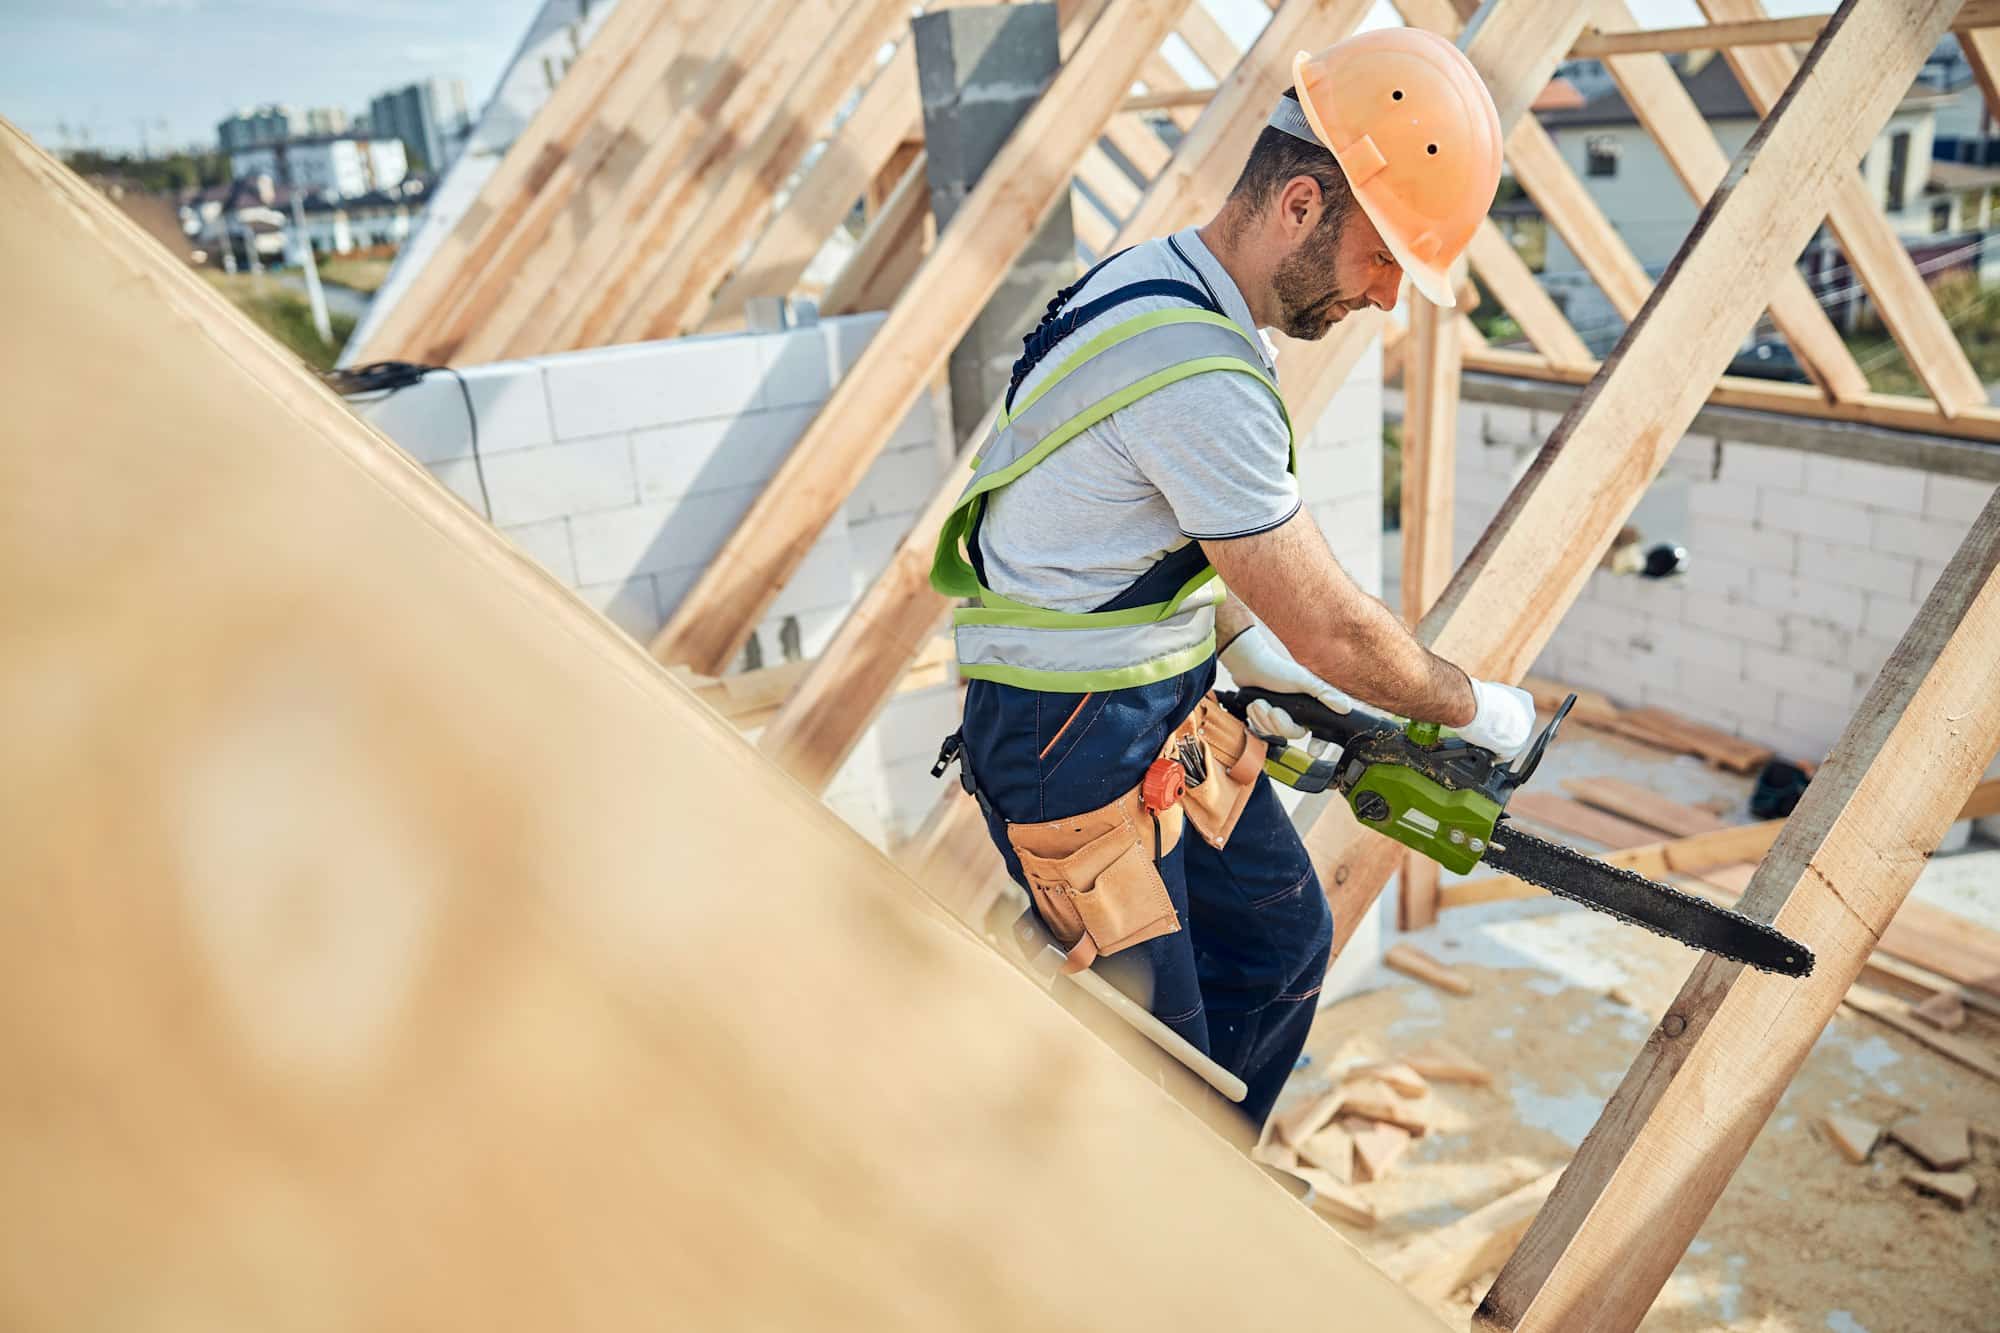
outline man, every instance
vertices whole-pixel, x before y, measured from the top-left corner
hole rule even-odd
[[[1343,712],[1354,698],[1387,712],[1446,723],[1472,742],[1510,756],[1525,743],[1535,718],[1526,693],[1469,677],[1418,644],[1393,612],[1355,587],[1300,504],[1268,327],[1313,340],[1357,308],[1392,308],[1405,274],[1434,302],[1452,304],[1448,271],[1484,215],[1498,182],[1501,134],[1491,98],[1462,53],[1435,35],[1402,29],[1362,35],[1296,63],[1294,78],[1225,204],[1209,223],[1113,256],[1056,299],[1017,367],[1004,414],[940,540],[933,585],[976,604],[954,614],[961,670],[968,680],[961,755],[997,848],[1077,967],[1095,962],[1179,1034],[1245,1080],[1251,1121],[1266,1119],[1304,1043],[1329,955],[1332,919],[1308,857],[1260,766],[1264,748],[1208,699],[1219,659],[1237,685],[1310,695]],[[1252,728],[1274,738],[1306,735],[1283,711],[1258,702]],[[1183,800],[1171,788],[1175,770],[1189,783]]]

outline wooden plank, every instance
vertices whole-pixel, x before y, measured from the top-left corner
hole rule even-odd
[[[1578,38],[1570,53],[1573,58],[1605,60],[1626,53],[1671,53],[1714,50],[1757,45],[1811,45],[1830,16],[1826,14],[1812,14],[1786,18],[1727,21],[1677,27],[1645,29],[1600,23]],[[1951,23],[1963,46],[1973,30],[2000,25],[2000,4],[1990,0],[1968,0]]]
[[[1873,299],[1881,319],[1946,417],[1988,402],[1984,387],[1905,247],[1857,169],[1840,175],[1825,219],[1857,277]],[[1759,113],[1768,116],[1795,77],[1800,63],[1790,49],[1779,44],[1731,48],[1724,53],[1739,84]],[[1765,17],[1759,0],[1698,0],[1704,15],[1712,21],[1753,20]]]
[[[1117,227],[1097,206],[1079,190],[1071,187],[1071,211],[1072,229],[1076,239],[1092,256],[1103,258],[1112,252]]]
[[[1851,401],[1828,402],[1816,386],[1721,376],[1707,397],[1707,404],[1853,423],[1878,428],[1934,433],[1985,443],[2000,443],[2000,408],[1969,407],[1953,417],[1945,417],[1933,401],[1919,397],[1872,393]],[[1584,386],[1595,376],[1596,368],[1555,367],[1538,354],[1526,350],[1490,347],[1466,350],[1465,369]]]
[[[1583,368],[1596,360],[1551,297],[1490,219],[1483,220],[1465,252],[1472,269],[1496,301],[1513,317],[1534,348],[1555,364]]]
[[[1203,5],[1198,2],[1189,6],[1182,16],[1176,28],[1177,33],[1200,62],[1209,72],[1217,84],[1227,81],[1239,60],[1241,52]]]
[[[1801,801],[1739,906],[1813,948],[1817,967],[1808,979],[1772,977],[1711,956],[1700,959],[1475,1317],[1481,1328],[1635,1330],[1838,1005],[2000,742],[2000,693],[1991,689],[1991,667],[2000,642],[2000,501],[1981,514]],[[1826,30],[1763,143],[1765,154],[1792,145],[1792,125],[1826,134],[1823,105],[1861,103],[1857,120],[1836,130],[1835,148],[1847,148],[1851,130],[1892,107],[1942,29],[1951,8],[1849,0]],[[1843,170],[1845,154],[1822,161],[1820,171]]]
[[[963,466],[951,468],[879,577],[850,613],[763,740],[768,753],[805,785],[821,791],[861,736],[908,659],[948,611],[947,601],[932,591],[927,580],[937,533],[965,483]],[[1273,17],[1217,103],[1176,150],[1174,161],[1146,192],[1134,216],[1115,241],[1090,247],[1100,255],[1146,235],[1164,234],[1199,221],[1220,205],[1269,111],[1266,79],[1279,78],[1308,32],[1330,42],[1349,32],[1367,11],[1367,0],[1292,0]],[[970,818],[969,807],[959,807],[958,819]]]
[[[1872,954],[1864,968],[1864,973],[1872,982],[1886,981],[1916,988],[1934,997],[1940,994],[1948,994],[1959,1001],[1962,1006],[2000,1017],[2000,998],[1979,990],[1965,988],[1934,972],[1903,960],[1890,957],[1879,949]]]
[[[1508,803],[1508,814],[1580,837],[1614,850],[1645,845],[1657,840],[1657,832],[1640,824],[1550,793],[1540,792],[1520,792]]]
[[[1162,171],[1172,156],[1172,149],[1147,120],[1137,116],[1122,114],[1113,117],[1106,125],[1103,137],[1141,176],[1150,181]]]
[[[1455,461],[1461,357],[1458,331],[1451,315],[1413,290],[1410,296],[1400,502],[1402,615],[1414,626],[1450,578],[1452,552]],[[1439,866],[1428,858],[1412,852],[1403,862],[1399,900],[1399,926],[1406,931],[1425,928],[1436,920]]]
[[[1395,971],[1456,995],[1469,995],[1473,989],[1471,982],[1461,974],[1449,968],[1418,948],[1405,944],[1390,946],[1383,956],[1384,964]]]
[[[1978,1193],[1978,1178],[1968,1172],[1943,1173],[1919,1171],[1907,1171],[1902,1178],[1920,1192],[1943,1199],[1961,1212],[1969,1207]]]
[[[738,318],[748,302],[759,297],[784,296],[795,290],[809,265],[854,205],[905,142],[922,139],[922,122],[917,90],[914,44],[905,33],[890,59],[867,85],[853,111],[828,140],[824,150],[806,172],[784,206],[770,220],[702,314],[690,313],[689,322],[702,327]]]
[[[1589,726],[1596,726],[1615,719],[1619,710],[1605,694],[1530,675],[1523,677],[1519,684],[1533,696],[1538,710],[1552,715],[1571,694],[1577,697],[1569,715],[1570,720]]]
[[[1646,738],[1659,737],[1664,743],[1697,755],[1720,767],[1738,772],[1754,772],[1774,757],[1770,747],[1701,724],[1665,709],[1646,707],[1622,711],[1611,727]]]
[[[1563,782],[1563,786],[1577,800],[1646,825],[1670,835],[1683,837],[1724,828],[1723,821],[1711,812],[1685,805],[1650,789],[1613,777],[1599,776]]]
[[[1845,1003],[1964,1066],[2000,1082],[2000,1058],[1987,1046],[1937,1029],[1914,1016],[1912,1006],[1905,1001],[1857,983],[1843,998]]]
[[[296,1327],[307,1304],[357,1328],[615,1328],[661,1319],[700,1329],[1038,1328],[1075,1322],[1071,1298],[1044,1280],[1074,1258],[1074,1227],[1121,1238],[1092,1270],[1122,1293],[1093,1326],[1303,1328],[1324,1317],[1329,1290],[1369,1329],[1441,1333],[1437,1318],[1278,1193],[1254,1167],[1008,973],[823,805],[774,772],[595,613],[557,586],[72,175],[8,129],[0,132],[0,249],[47,260],[0,267],[0,305],[38,335],[11,346],[10,431],[37,444],[0,459],[7,494],[38,496],[0,527],[0,594],[9,610],[4,730],[38,756],[32,789],[0,803],[10,965],[0,970],[9,1184],[0,1205],[10,1251],[0,1301],[22,1328],[119,1327],[135,1308],[167,1328]],[[1231,1274],[1157,1261],[1185,1236],[1189,1207],[1246,1249]],[[84,512],[123,535],[86,560],[48,561]],[[105,1219],[116,1219],[118,1282],[105,1278]],[[937,1209],[944,1179],[977,1207]],[[1039,1107],[1032,1136],[1019,1133],[1023,1096]],[[190,1205],[208,1222],[190,1244]]]
[[[820,15],[789,6],[758,10],[752,23],[761,40],[732,42],[734,71],[729,93],[707,117],[671,130],[648,156],[659,170],[639,170],[537,302],[511,307],[522,312],[518,321],[495,317],[496,353],[517,356],[642,340],[646,336],[645,301],[678,265],[681,238],[707,211],[714,196],[742,174],[736,166],[761,171],[759,154],[777,148],[800,154],[829,119],[838,101],[872,66],[877,53],[906,20],[908,11],[889,0],[824,0]],[[806,122],[805,132],[765,142],[765,127],[788,119]]]
[[[653,642],[656,657],[712,673],[729,660],[880,450],[890,432],[937,370],[1004,275],[1013,256],[1066,187],[1075,162],[1097,137],[1143,57],[1159,41],[1188,0],[1113,0],[981,178],[874,338],[839,384],[736,530]]]
[[[725,174],[661,250],[663,259],[641,283],[614,327],[612,342],[673,338],[697,328],[746,237],[760,228],[781,185],[793,175],[848,93],[864,79],[870,84],[882,46],[900,40],[899,49],[910,46],[906,4],[891,0],[854,0],[747,147],[727,147],[717,156]]]
[[[1703,205],[1727,174],[1729,159],[1705,118],[1663,55],[1619,55],[1605,60],[1605,66],[1641,125],[1647,130],[1697,206]],[[1836,399],[1855,400],[1869,393],[1866,377],[1803,276],[1795,268],[1781,278],[1770,304],[1771,320],[1815,382]],[[1638,26],[1623,0],[1599,0],[1592,13],[1599,32],[1623,33]]]
[[[674,108],[659,108],[648,100],[657,90],[644,86],[616,89],[620,115],[605,114],[594,154],[579,156],[565,176],[538,191],[529,211],[502,251],[475,271],[461,296],[439,314],[429,343],[434,360],[476,362],[498,359],[527,315],[549,296],[553,285],[583,263],[596,273],[589,246],[603,243],[618,228],[598,225],[609,218],[628,219],[632,194],[646,197],[673,184],[670,167],[721,113],[737,87],[746,51],[763,49],[782,20],[779,0],[754,0],[746,9],[714,8],[703,22],[706,30],[727,34],[714,58],[704,64],[684,102]],[[824,22],[830,0],[812,0],[811,18]],[[634,127],[660,125],[652,135]]]
[[[1803,81],[1785,109],[1795,114],[1769,117],[1747,146],[1730,180],[1712,196],[1662,283],[1514,489],[1418,633],[1443,658],[1487,679],[1512,680],[1525,673],[1699,408],[1768,300],[1771,289],[1815,228],[1838,179],[1832,165],[1855,161],[1903,90],[1877,86],[1883,65],[1870,70],[1869,97],[1852,97]],[[1391,873],[1398,844],[1361,827],[1340,802],[1325,802],[1306,838],[1322,883],[1329,888],[1338,949],[1365,914]],[[1866,8],[1886,0],[1855,0]]]
[[[935,240],[935,219],[931,211],[927,172],[927,154],[919,151],[877,215],[870,220],[858,246],[821,297],[820,310],[829,317],[869,310],[887,309],[913,277]]]
[[[614,10],[509,148],[474,200],[415,276],[399,300],[353,357],[355,364],[391,359],[426,360],[428,331],[469,274],[478,272],[519,224],[524,213],[544,190],[562,188],[553,180],[583,147],[586,136],[598,138],[599,113],[615,87],[627,81],[627,70],[652,70],[684,45],[683,5],[672,0],[635,0]],[[659,96],[670,99],[672,90],[660,88]]]
[[[1531,1181],[1443,1227],[1427,1233],[1387,1256],[1382,1269],[1409,1291],[1427,1301],[1441,1303],[1465,1285],[1496,1269],[1506,1258],[1541,1209],[1562,1173],[1557,1169]]]
[[[1121,221],[1137,207],[1142,189],[1094,142],[1083,154],[1078,163],[1076,177],[1114,220]]]

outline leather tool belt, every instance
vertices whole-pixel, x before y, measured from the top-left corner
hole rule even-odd
[[[1262,773],[1266,744],[1220,706],[1211,692],[1168,734],[1159,758],[1183,764],[1187,780],[1179,798],[1161,809],[1148,808],[1143,782],[1096,810],[1040,823],[1007,823],[1007,834],[1021,864],[1035,906],[1046,925],[1068,951],[1064,971],[1074,973],[1090,966],[1095,959],[1182,929],[1157,863],[1178,844],[1185,823],[1214,848],[1224,848]]]

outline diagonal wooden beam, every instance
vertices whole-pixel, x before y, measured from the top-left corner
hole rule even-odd
[[[1479,1309],[1474,1326],[1511,1333],[1582,1328],[1624,1333],[1639,1324],[1863,966],[2000,742],[2000,692],[1992,689],[1992,666],[2000,647],[2000,497],[1987,504],[1736,906],[1749,915],[1775,924],[1816,952],[1815,973],[1803,981],[1767,976],[1718,958],[1701,958]],[[1839,20],[1826,29],[1839,42]]]
[[[1839,47],[1831,78],[1798,79],[1776,112],[1765,120],[1708,204],[1655,292],[1525,475],[1423,624],[1419,635],[1443,656],[1481,677],[1513,681],[1526,671],[1643,491],[1674,447],[1825,211],[1828,200],[1909,83],[1919,61],[1902,62],[1933,20],[1941,32],[1948,6],[1934,0],[1908,15],[1908,31],[1882,37],[1881,59],[1868,63],[1860,55],[1903,0],[1850,0],[1844,15],[1861,3],[1863,21]],[[1400,845],[1361,828],[1341,802],[1328,802],[1308,834],[1308,846],[1333,901],[1337,950],[1393,871]],[[1813,56],[1823,62],[1826,37]]]
[[[1532,346],[1553,363],[1575,367],[1590,364],[1595,358],[1551,297],[1490,218],[1482,220],[1465,253],[1471,268],[1506,312],[1513,317]]]
[[[868,727],[907,662],[947,611],[948,602],[929,587],[928,574],[936,534],[965,481],[962,469],[952,468],[882,573],[850,613],[831,642],[764,734],[762,748],[810,789],[822,790]],[[1097,250],[1101,253],[1202,220],[1221,205],[1288,74],[1291,57],[1304,41],[1335,41],[1361,22],[1369,0],[1289,0],[1272,19],[1116,237]],[[1355,343],[1356,356],[1365,345],[1365,337]]]
[[[652,644],[657,657],[713,674],[721,670],[787,581],[817,536],[879,452],[893,424],[900,420],[1002,279],[1014,254],[1066,189],[1075,164],[1112,116],[1138,66],[1175,22],[1188,0],[1113,0],[1001,150],[869,345],[837,387],[731,538]]]
[[[1910,256],[1857,169],[1843,173],[1825,220],[1908,362],[1947,417],[1988,400],[1983,386]],[[1750,102],[1767,118],[1796,76],[1800,62],[1787,46],[1740,46],[1724,54]],[[1698,0],[1704,14],[1713,22],[1763,18],[1760,0]]]
[[[525,355],[636,340],[642,332],[631,323],[646,294],[673,262],[676,240],[731,172],[731,163],[773,118],[790,114],[822,126],[836,102],[862,75],[905,13],[884,0],[829,0],[814,13],[783,4],[760,9],[754,21],[759,39],[732,41],[730,91],[709,117],[687,124],[683,135],[668,135],[650,156],[667,168],[663,174],[636,173],[614,207],[594,223],[584,243],[524,319],[495,319],[494,329],[505,337],[504,355]],[[796,88],[812,101],[794,105],[789,95]]]
[[[511,146],[485,185],[354,358],[357,364],[386,359],[428,360],[431,331],[471,275],[484,272],[531,208],[547,192],[561,189],[578,162],[609,143],[616,133],[606,129],[607,120],[621,124],[615,90],[653,78],[662,104],[671,96],[659,75],[686,44],[688,27],[675,0],[633,0],[613,11]]]
[[[1710,51],[1760,44],[1810,45],[1831,16],[1823,13],[1786,18],[1720,22],[1669,28],[1640,29],[1602,25],[1578,38],[1570,54],[1577,59],[1601,59],[1620,54]],[[2000,24],[2000,4],[1993,0],[1968,0],[1951,25],[1963,42],[1969,30]]]
[[[1666,58],[1657,54],[1608,55],[1603,62],[1631,110],[1653,139],[1698,207],[1704,203],[1727,174],[1730,159]],[[1770,308],[1770,318],[1809,375],[1836,401],[1855,401],[1870,392],[1866,377],[1805,279],[1795,268],[1781,279]],[[1624,0],[1599,0],[1592,13],[1601,34],[1622,33],[1637,26]]]
[[[734,46],[758,38],[760,13],[754,6],[746,22],[741,11],[711,8],[698,22],[705,39],[716,39],[714,57],[702,63],[680,106],[664,105],[652,96],[666,81],[666,68],[655,71],[651,83],[629,81],[615,90],[616,112],[609,99],[590,153],[578,153],[536,195],[528,212],[507,239],[504,249],[471,273],[464,289],[435,319],[428,340],[434,362],[494,360],[520,317],[564,270],[594,222],[614,206],[635,175],[656,183],[656,168],[648,152],[669,152],[685,141],[677,136],[712,118],[729,95]],[[665,129],[649,134],[647,128],[663,124]]]
[[[891,63],[908,65],[914,58],[905,5],[885,4],[876,9],[857,4],[845,14],[752,143],[725,156],[726,172],[685,226],[661,248],[667,259],[655,281],[643,281],[613,336],[614,341],[675,337],[699,327],[713,296],[741,250],[744,237],[759,230],[781,185],[791,176],[851,88],[866,78],[863,101],[883,73],[868,77],[883,43],[897,43]],[[898,81],[914,107],[914,78],[902,67]],[[964,0],[936,0],[931,9],[949,9]],[[851,152],[858,136],[835,134]]]
[[[935,238],[927,176],[927,154],[920,150],[905,169],[904,175],[876,215],[871,218],[856,249],[824,294],[819,307],[827,317],[889,307],[914,274]]]
[[[1981,89],[1983,99],[1989,116],[2000,118],[2000,75],[2000,28],[1985,27],[1963,30],[1958,33],[1962,51],[1968,62]]]

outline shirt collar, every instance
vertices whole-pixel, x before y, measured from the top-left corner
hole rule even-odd
[[[1277,349],[1273,342],[1256,323],[1245,299],[1225,268],[1202,241],[1197,228],[1191,226],[1174,234],[1173,239],[1187,259],[1192,264],[1220,304],[1223,313],[1239,325],[1258,348],[1266,369],[1275,372]]]

